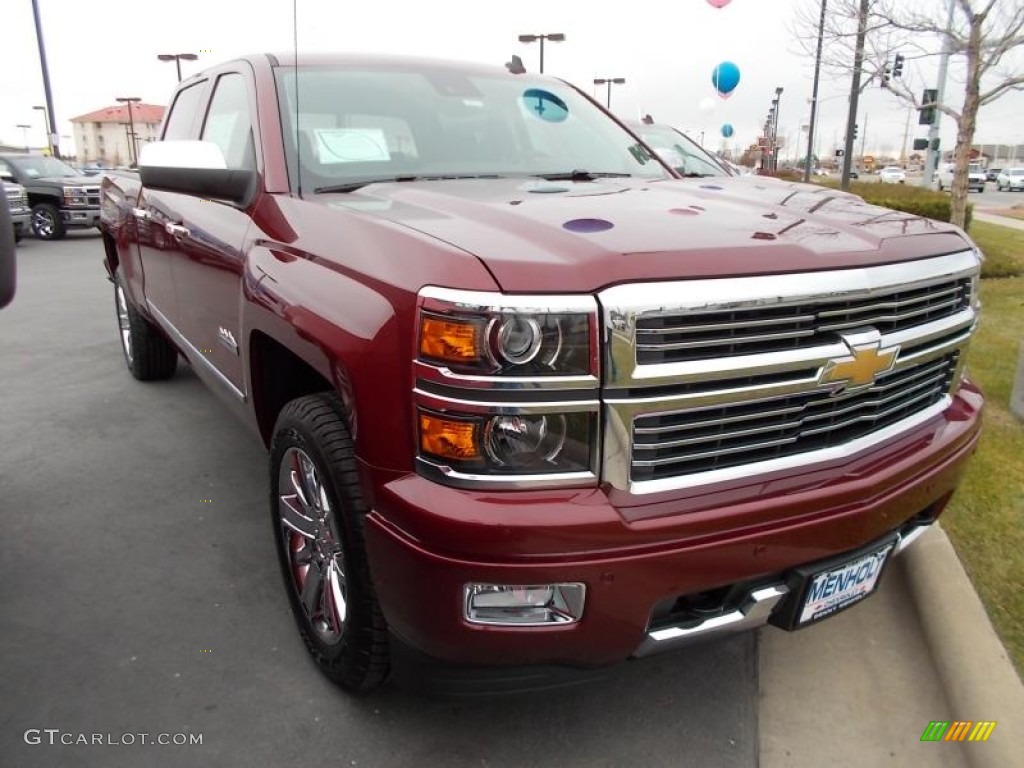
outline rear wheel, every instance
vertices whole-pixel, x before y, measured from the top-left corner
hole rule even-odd
[[[156,327],[138,312],[129,299],[123,287],[123,280],[119,269],[115,281],[115,310],[117,318],[122,349],[127,367],[135,378],[141,380],[162,380],[172,377],[177,367],[177,350]]]
[[[315,663],[327,677],[350,692],[368,692],[381,684],[390,671],[386,625],[375,596],[363,536],[363,519],[369,510],[360,491],[353,446],[340,401],[332,393],[301,397],[286,405],[278,418],[271,448],[271,510],[279,559],[291,607],[303,640]]]
[[[59,240],[66,236],[66,228],[59,209],[51,203],[39,203],[32,207],[31,227],[35,236],[43,240]]]

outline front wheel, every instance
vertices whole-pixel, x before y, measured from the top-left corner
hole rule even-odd
[[[270,478],[271,488],[270,504],[278,555],[291,607],[304,643],[317,666],[330,679],[350,692],[365,693],[377,687],[388,677],[389,661],[386,625],[375,596],[363,536],[363,520],[369,510],[360,490],[352,440],[339,399],[327,393],[301,397],[285,405],[277,421],[271,448]]]
[[[120,269],[118,271],[115,281],[115,310],[118,323],[122,350],[127,367],[135,378],[143,381],[167,379],[174,375],[177,365],[177,351],[161,332],[136,310],[125,292]]]
[[[59,209],[52,203],[38,203],[32,209],[31,227],[34,235],[41,240],[58,240],[64,238],[66,234],[66,228]]]

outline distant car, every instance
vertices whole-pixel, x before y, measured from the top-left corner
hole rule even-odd
[[[901,184],[906,182],[906,174],[903,169],[897,166],[888,166],[879,171],[879,180],[883,183],[899,183]]]
[[[672,167],[683,177],[700,177],[731,176],[736,174],[723,161],[706,151],[698,144],[680,131],[668,125],[635,121],[630,121],[626,124],[642,138],[645,143],[657,154],[659,158]]]
[[[970,163],[968,169],[968,191],[973,191],[984,192],[986,180],[986,173],[978,163]],[[953,187],[954,171],[954,163],[945,163],[940,166],[937,174],[938,188],[941,191]]]
[[[997,181],[998,176],[1002,172],[1002,168],[989,168],[986,173],[986,181]]]
[[[1019,167],[1002,170],[996,178],[996,186],[998,191],[1019,191],[1024,190],[1024,168]]]

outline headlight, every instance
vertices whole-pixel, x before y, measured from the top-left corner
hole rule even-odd
[[[418,354],[422,361],[443,365],[457,373],[497,376],[531,376],[588,375],[596,373],[596,304],[591,297],[517,297],[465,292],[455,292],[444,289],[426,290],[424,297],[418,331]]]
[[[592,469],[597,414],[581,412],[479,416],[432,412],[421,408],[418,415],[420,456],[464,475],[547,475],[561,473],[587,473]]]
[[[63,193],[66,206],[67,205],[87,205],[87,194],[85,189],[74,187],[63,187]]]
[[[416,330],[416,360],[414,364],[418,464],[422,472],[444,483],[475,487],[507,487],[511,481],[518,487],[595,484],[599,428],[597,303],[591,296],[519,296],[429,288],[422,290]]]

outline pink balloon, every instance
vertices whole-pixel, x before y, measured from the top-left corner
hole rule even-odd
[[[732,0],[706,0],[709,4],[718,9],[722,8],[729,4]]]

